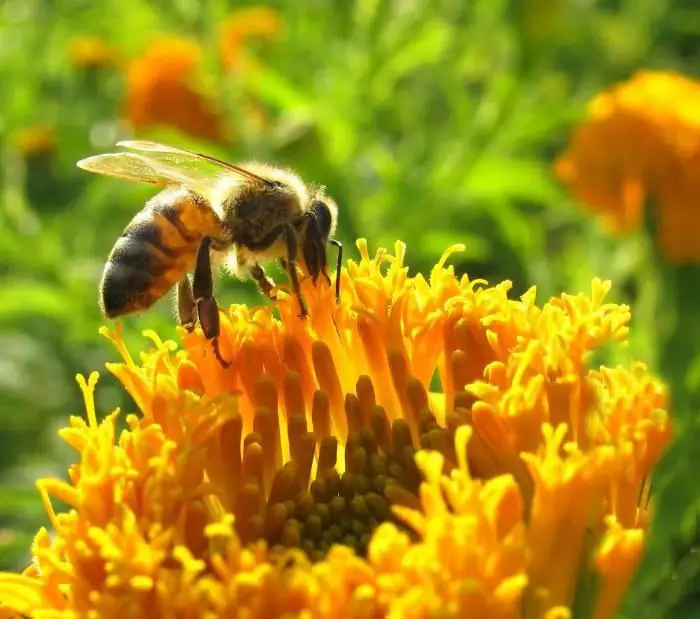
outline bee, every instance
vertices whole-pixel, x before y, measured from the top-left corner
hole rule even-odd
[[[275,284],[265,273],[263,263],[277,259],[289,273],[292,290],[298,301],[301,318],[306,318],[308,311],[301,293],[296,265],[302,259],[315,285],[322,275],[330,286],[326,253],[328,243],[336,245],[338,253],[335,293],[339,299],[342,245],[332,237],[336,228],[338,213],[336,202],[324,194],[323,188],[307,185],[292,171],[258,163],[234,165],[207,155],[147,141],[123,141],[116,144],[130,151],[102,154],[83,159],[76,164],[87,171],[132,181],[152,184],[163,188],[128,224],[114,245],[106,261],[99,289],[99,303],[104,316],[112,318],[147,310],[177,284],[177,310],[180,323],[191,331],[198,320],[206,339],[211,341],[214,354],[223,366],[229,365],[221,356],[218,344],[220,329],[218,308],[213,292],[213,266],[225,268],[236,277],[251,275],[264,295],[275,299]]]

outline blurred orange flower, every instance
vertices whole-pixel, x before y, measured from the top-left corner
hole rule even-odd
[[[594,98],[588,107],[587,120],[576,130],[568,147],[555,163],[555,173],[582,203],[602,217],[604,222],[614,231],[625,232],[643,227],[645,220],[645,207],[649,204],[656,228],[655,233],[662,252],[673,263],[700,263],[700,208],[697,203],[700,184],[700,82],[672,72],[644,71]]]
[[[134,400],[141,414],[126,416],[126,429],[117,434],[117,411],[98,421],[94,398],[97,375],[79,379],[85,397],[86,419],[74,417],[60,434],[79,454],[67,480],[43,479],[37,482],[55,534],[40,529],[32,547],[33,565],[22,574],[0,574],[0,600],[8,608],[34,618],[86,616],[110,618],[213,617],[405,618],[570,619],[574,600],[588,602],[596,619],[612,619],[639,562],[648,525],[649,476],[671,438],[665,388],[638,363],[628,368],[588,368],[590,355],[601,347],[625,341],[630,308],[605,302],[610,284],[594,279],[589,294],[563,295],[538,306],[533,288],[519,300],[508,299],[508,281],[494,286],[457,276],[446,260],[458,247],[449,248],[428,276],[408,276],[403,243],[371,256],[364,241],[358,241],[361,259],[344,268],[340,304],[335,302],[333,286],[303,278],[302,289],[310,310],[309,320],[299,319],[295,298],[281,289],[276,308],[236,306],[221,312],[221,352],[232,364],[222,367],[200,330],[181,332],[182,346],[147,332],[154,346],[135,360],[117,332],[105,331],[123,359],[107,366]],[[70,506],[67,512],[55,513],[52,497]],[[441,390],[430,392],[433,376],[440,376]]]
[[[170,126],[192,136],[216,142],[227,141],[227,132],[224,119],[216,109],[214,100],[195,87],[202,60],[200,47],[193,41],[173,38],[155,41],[149,46],[142,55],[131,62],[126,71],[126,89],[125,116],[132,126],[137,131],[160,125]]]
[[[236,10],[229,15],[222,25],[219,32],[219,39],[220,51],[223,64],[229,68],[241,68],[246,61],[244,56],[245,46],[248,40],[252,38],[261,38],[271,40],[279,38],[283,29],[283,22],[279,13],[270,7],[264,6],[253,6]]]
[[[56,145],[56,133],[53,127],[48,125],[35,125],[22,128],[15,135],[14,142],[16,147],[19,152],[28,157],[46,154],[52,152]]]
[[[118,62],[120,55],[118,50],[108,42],[101,38],[93,36],[83,36],[72,40],[69,47],[69,54],[72,63],[76,66],[88,69],[93,69],[105,67],[113,65]]]

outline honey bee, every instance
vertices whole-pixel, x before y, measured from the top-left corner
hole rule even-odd
[[[263,263],[277,259],[289,273],[292,289],[298,301],[301,318],[309,314],[300,290],[296,264],[302,259],[315,285],[321,275],[331,285],[327,270],[326,248],[329,243],[337,246],[338,254],[335,293],[339,299],[342,245],[332,237],[337,223],[337,205],[318,187],[307,185],[292,171],[258,163],[234,165],[203,154],[147,141],[122,141],[117,145],[133,151],[102,154],[83,159],[77,163],[78,167],[95,173],[163,187],[128,224],[110,252],[102,276],[99,295],[100,308],[106,317],[113,318],[146,310],[177,284],[177,310],[180,323],[192,331],[197,319],[219,362],[227,366],[219,351],[218,340],[220,329],[218,307],[213,294],[212,265],[223,267],[239,278],[250,274],[265,295],[275,299],[274,282],[265,274]],[[190,281],[189,272],[195,271]]]

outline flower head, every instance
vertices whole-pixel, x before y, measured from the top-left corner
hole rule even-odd
[[[700,117],[697,112],[700,101],[700,82],[671,72],[645,71],[599,95],[588,105],[587,121],[576,130],[568,148],[557,161],[555,171],[582,203],[601,216],[612,230],[624,232],[640,228],[645,222],[645,206],[650,203],[657,229],[657,240],[664,254],[674,263],[695,262],[700,261],[699,244],[695,232],[698,228],[698,211],[693,200],[699,189],[695,171],[700,161]]]
[[[283,29],[283,23],[280,14],[270,7],[261,5],[241,8],[232,11],[222,25],[219,32],[219,42],[222,61],[225,66],[231,68],[240,68],[247,61],[244,56],[246,45],[250,39],[274,40],[280,37]]]
[[[69,53],[72,64],[75,66],[87,69],[97,69],[110,66],[116,64],[120,55],[118,50],[113,46],[102,38],[94,36],[84,36],[75,38],[70,42]]]
[[[26,157],[33,157],[45,155],[52,152],[56,146],[56,133],[54,127],[47,125],[35,125],[22,128],[16,135],[14,140],[17,150]]]
[[[446,263],[451,247],[427,277],[407,275],[402,244],[371,257],[364,242],[359,242],[360,260],[343,269],[341,302],[336,305],[332,287],[301,280],[311,317],[299,319],[294,297],[281,291],[275,308],[235,306],[221,313],[220,353],[232,363],[223,368],[200,331],[181,332],[182,347],[148,332],[154,346],[134,360],[117,331],[106,331],[123,360],[107,366],[134,399],[140,414],[127,416],[127,430],[116,436],[116,413],[98,421],[93,402],[96,375],[80,382],[86,397],[87,421],[75,417],[61,435],[81,454],[67,481],[39,481],[55,535],[40,531],[33,546],[34,566],[24,575],[0,575],[0,601],[15,610],[36,618],[94,612],[101,617],[224,616],[239,612],[255,618],[297,614],[310,617],[570,617],[574,597],[590,596],[599,618],[613,616],[638,562],[648,522],[648,476],[671,437],[664,388],[642,367],[589,369],[590,354],[602,345],[624,340],[630,308],[603,302],[610,284],[595,280],[590,295],[563,295],[538,307],[533,289],[518,300],[509,299],[507,282],[493,287],[458,276]],[[583,591],[584,574],[596,575],[599,587]],[[49,496],[70,506],[67,513],[55,514]]]
[[[197,44],[188,40],[171,38],[158,40],[152,43],[141,56],[133,60],[126,69],[126,83],[127,91],[124,115],[137,132],[154,126],[163,125],[177,129],[186,134],[216,142],[226,141],[226,130],[224,120],[218,112],[212,99],[198,89],[196,84],[201,68],[201,50]]]

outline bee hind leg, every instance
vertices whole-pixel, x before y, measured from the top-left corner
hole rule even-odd
[[[179,323],[181,326],[185,327],[188,332],[193,332],[197,318],[197,306],[189,276],[185,275],[185,277],[179,282],[176,290],[177,308]]]
[[[219,309],[213,294],[213,282],[210,252],[211,238],[205,237],[200,244],[197,252],[194,276],[192,284],[192,295],[196,302],[196,309],[199,322],[205,337],[211,341],[214,354],[223,367],[228,367],[230,363],[222,358],[219,347],[218,339],[220,332],[220,324]]]

